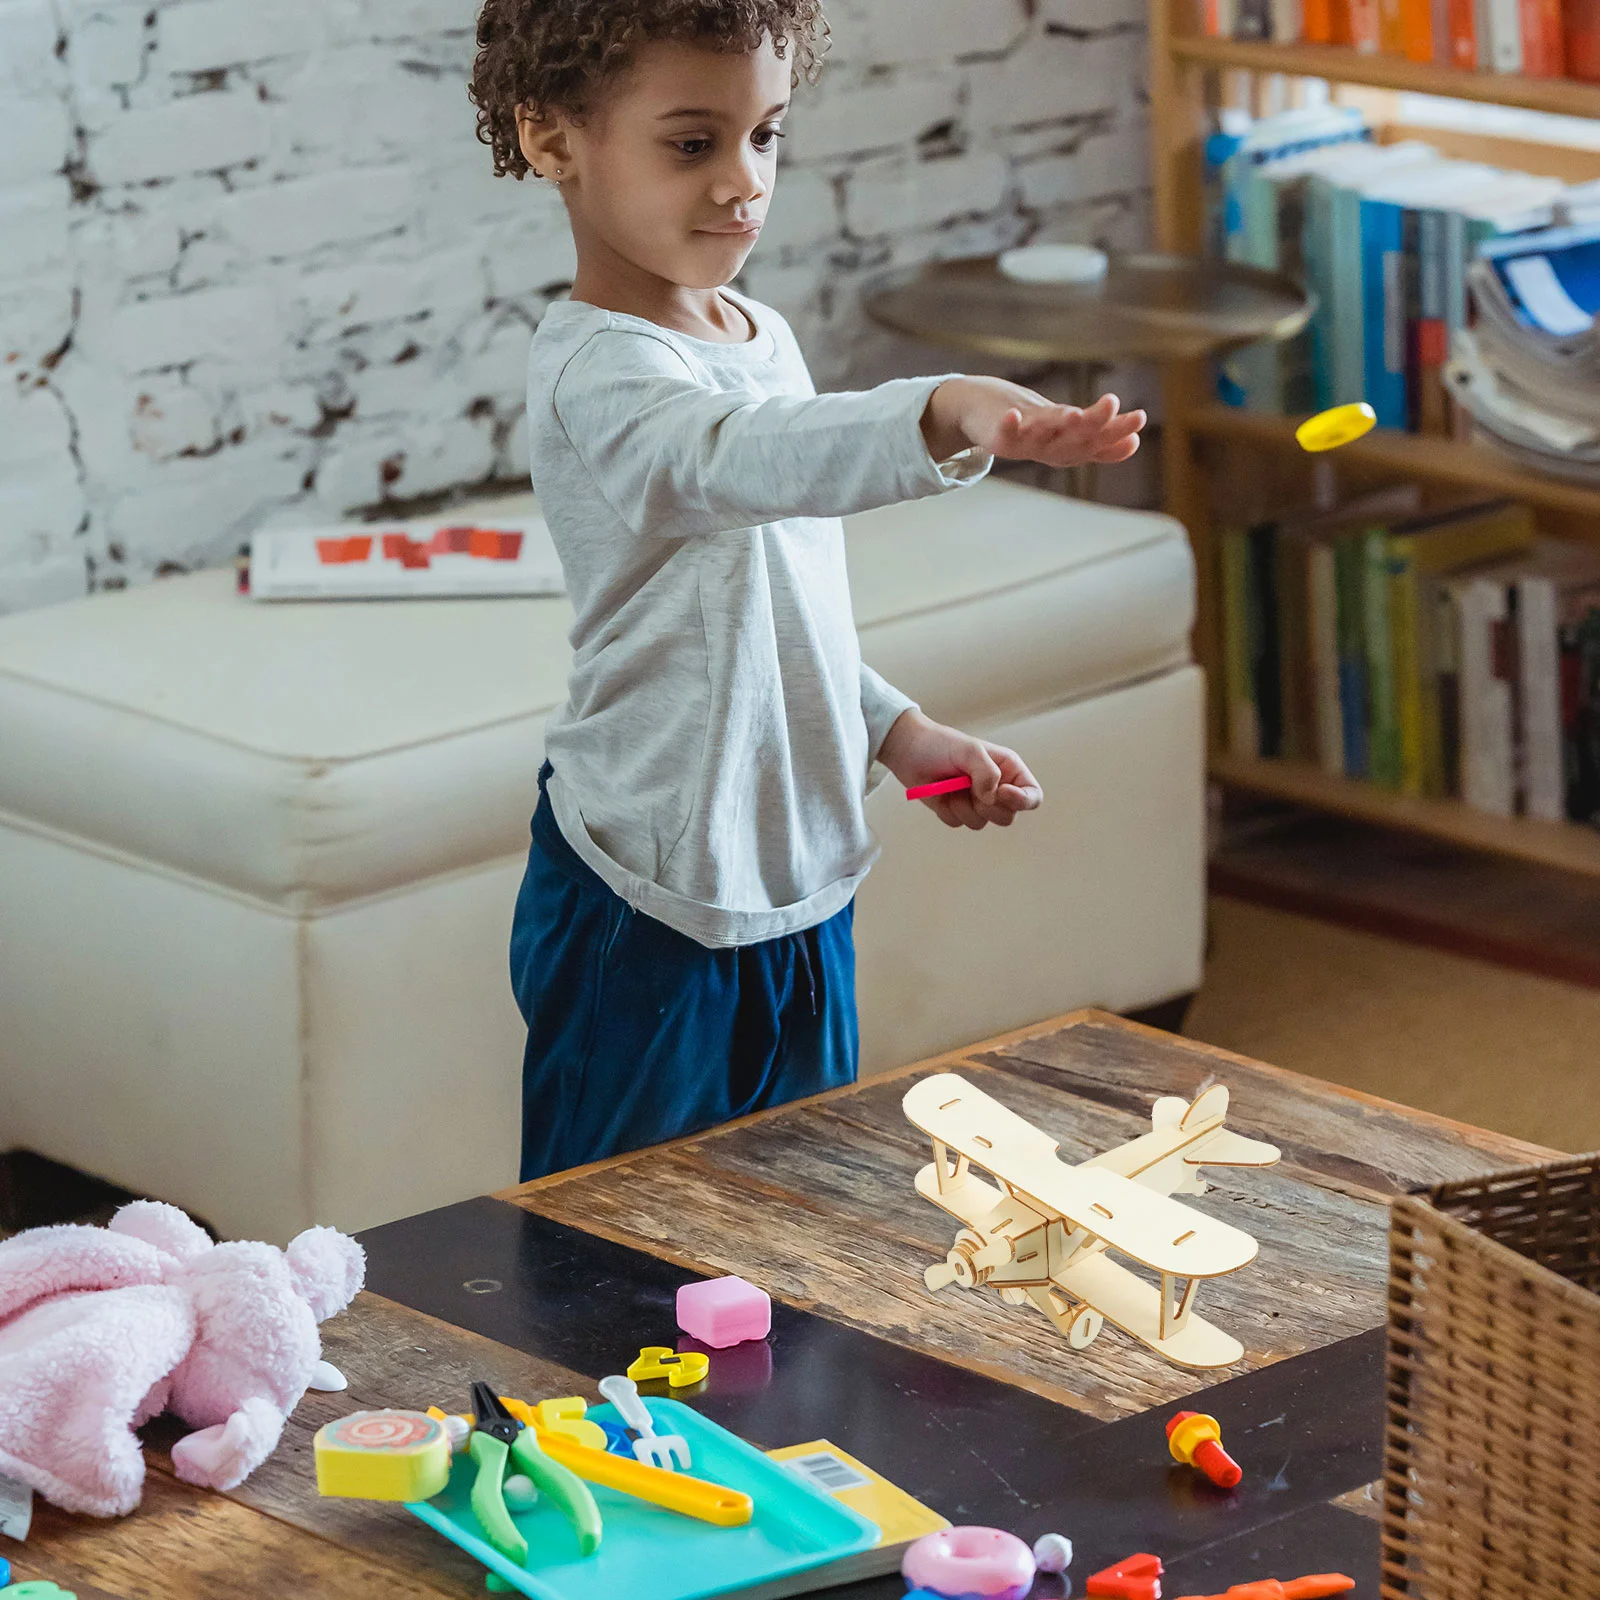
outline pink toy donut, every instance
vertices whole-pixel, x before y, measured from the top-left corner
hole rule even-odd
[[[915,1541],[904,1553],[901,1571],[909,1585],[945,1596],[981,1595],[987,1600],[1020,1600],[1028,1591],[1035,1577],[1035,1559],[1030,1549],[1022,1540],[1006,1532],[989,1527],[959,1526],[929,1534]]]

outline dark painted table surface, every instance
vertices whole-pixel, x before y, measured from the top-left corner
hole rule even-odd
[[[172,1478],[165,1423],[146,1431],[150,1474],[140,1512],[110,1525],[39,1509],[28,1544],[8,1547],[20,1577],[50,1577],[87,1600],[253,1600],[267,1596],[480,1596],[482,1570],[399,1508],[316,1497],[310,1439],[321,1423],[360,1407],[462,1405],[473,1377],[520,1395],[586,1394],[648,1343],[676,1343],[675,1289],[700,1274],[737,1270],[774,1293],[772,1339],[713,1355],[708,1382],[679,1396],[764,1448],[827,1437],[953,1519],[1071,1536],[1076,1579],[1134,1550],[1156,1550],[1168,1564],[1165,1595],[1210,1594],[1254,1577],[1343,1569],[1377,1600],[1377,1527],[1361,1489],[1380,1472],[1386,1200],[1411,1186],[1541,1159],[1535,1147],[1394,1107],[1092,1012],[661,1148],[369,1231],[369,1292],[324,1329],[326,1353],[351,1379],[346,1394],[306,1396],[273,1459],[231,1495],[196,1492]],[[1032,1309],[1003,1306],[992,1293],[926,1292],[920,1272],[947,1249],[955,1225],[911,1189],[927,1150],[898,1109],[910,1080],[934,1069],[960,1071],[1061,1140],[1063,1157],[1076,1161],[1145,1130],[1153,1098],[1225,1081],[1234,1096],[1228,1125],[1282,1147],[1283,1164],[1267,1172],[1208,1171],[1217,1188],[1194,1204],[1257,1235],[1262,1255],[1245,1271],[1208,1287],[1207,1315],[1244,1340],[1246,1359],[1226,1373],[1184,1373],[1112,1329],[1076,1353]],[[1216,1493],[1166,1456],[1163,1422],[1188,1395],[1219,1417],[1247,1478],[1233,1494]],[[887,1577],[833,1593],[887,1600],[905,1586]],[[1068,1593],[1062,1579],[1039,1580],[1040,1598]]]

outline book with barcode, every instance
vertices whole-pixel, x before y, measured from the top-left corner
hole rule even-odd
[[[817,1568],[728,1592],[723,1600],[778,1600],[898,1572],[905,1548],[917,1539],[950,1526],[949,1521],[831,1442],[819,1440],[768,1451],[769,1456],[876,1525],[881,1532],[878,1545]]]

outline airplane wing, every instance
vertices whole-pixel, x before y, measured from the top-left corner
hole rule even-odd
[[[1038,1168],[1026,1174],[1013,1171],[996,1173],[1024,1199],[1058,1215],[1102,1240],[1106,1245],[1154,1270],[1186,1277],[1204,1278],[1232,1273],[1255,1259],[1259,1246],[1251,1236],[1113,1172],[1065,1166],[1057,1160],[1054,1173]]]
[[[1080,1258],[1075,1264],[1053,1275],[1053,1283],[1101,1313],[1107,1320],[1181,1366],[1210,1370],[1231,1365],[1242,1358],[1243,1348],[1237,1339],[1191,1311],[1183,1326],[1162,1336],[1161,1291],[1101,1253]]]
[[[957,1074],[942,1073],[920,1080],[903,1096],[903,1108],[909,1121],[933,1139],[993,1172],[995,1159],[1013,1163],[1056,1157],[1058,1142]]]
[[[1026,1202],[1086,1230],[1112,1248],[1155,1271],[1201,1279],[1233,1272],[1253,1260],[1259,1247],[1249,1235],[1104,1168],[1068,1166],[1058,1159],[1056,1142],[957,1074],[939,1074],[915,1084],[902,1101],[910,1122],[993,1175]]]

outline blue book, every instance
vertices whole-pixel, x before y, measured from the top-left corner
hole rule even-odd
[[[1330,231],[1332,242],[1332,312],[1330,322],[1332,337],[1332,404],[1354,403],[1365,398],[1364,356],[1364,316],[1359,192],[1351,188],[1340,186],[1333,189]]]
[[[1393,203],[1361,197],[1360,214],[1364,397],[1373,408],[1380,426],[1404,430],[1407,420],[1405,303],[1402,207]]]
[[[1443,290],[1443,315],[1448,334],[1452,335],[1468,326],[1468,301],[1465,275],[1471,251],[1468,220],[1458,211],[1453,209],[1442,212],[1444,281]]]

